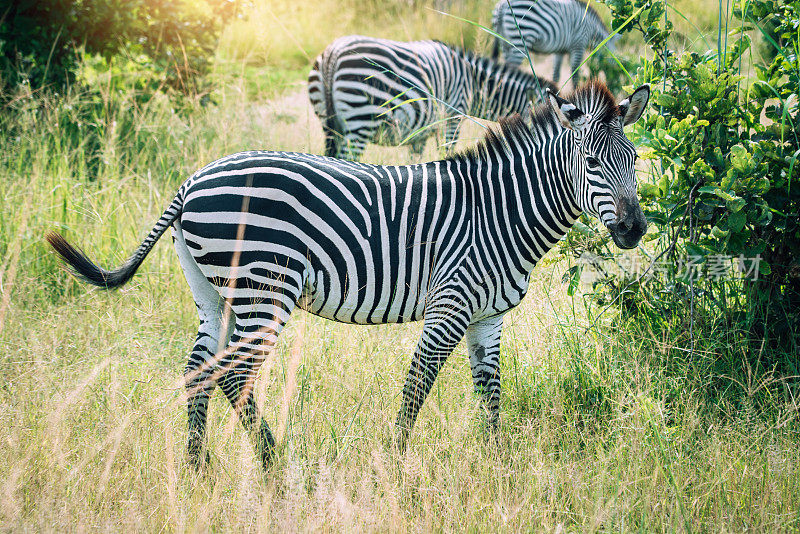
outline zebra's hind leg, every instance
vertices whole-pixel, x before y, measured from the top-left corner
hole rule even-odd
[[[271,353],[283,326],[294,308],[299,297],[299,290],[273,288],[269,290],[250,290],[251,297],[234,299],[233,308],[238,318],[229,343],[215,373],[218,378],[218,384],[238,415],[244,428],[253,438],[256,450],[264,468],[268,468],[274,449],[275,441],[269,426],[261,417],[255,401],[254,392],[255,381],[260,367],[267,355]]]
[[[466,333],[466,339],[473,381],[476,393],[481,395],[488,413],[488,421],[492,430],[496,430],[499,426],[499,412],[501,391],[499,369],[499,351],[503,316],[497,316],[477,321],[469,326]]]
[[[397,417],[396,425],[397,429],[396,446],[400,454],[404,451],[408,437],[421,407],[429,393],[440,370],[453,350],[463,337],[468,326],[470,314],[463,299],[454,293],[448,291],[437,296],[426,309],[423,330],[413,356],[411,366],[403,390],[402,405]]]
[[[324,154],[329,157],[342,157],[342,144],[344,140],[343,135],[341,131],[336,116],[324,118],[322,118],[325,149]]]
[[[173,224],[173,237],[175,249],[198,311],[200,323],[195,343],[186,365],[184,373],[185,386],[187,394],[188,438],[187,446],[189,461],[197,467],[201,467],[208,463],[209,455],[206,449],[206,430],[207,412],[210,394],[216,385],[212,372],[216,366],[216,355],[226,346],[233,321],[226,321],[224,302],[215,288],[206,278],[191,255],[184,239],[180,223],[176,220]]]
[[[353,130],[348,130],[342,138],[338,157],[348,160],[354,161],[358,161],[360,157],[366,149],[366,145],[374,139],[376,132],[373,126],[369,125]]]
[[[188,454],[190,462],[197,467],[201,467],[209,463],[210,457],[206,447],[206,426],[209,397],[216,384],[213,375],[215,364],[215,354],[227,343],[228,330],[222,317],[222,301],[216,309],[198,303],[201,321],[194,347],[189,357],[184,373],[184,377],[187,396],[188,436]]]

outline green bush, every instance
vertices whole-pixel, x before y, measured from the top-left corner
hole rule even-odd
[[[677,54],[668,49],[671,26],[664,16],[665,4],[660,0],[608,0],[616,28],[641,32],[652,49],[651,59],[642,58],[634,83],[652,83],[654,112],[636,132],[652,164],[651,180],[640,180],[640,194],[651,228],[640,250],[642,264],[650,269],[605,269],[595,283],[595,296],[602,304],[619,306],[625,317],[646,320],[656,333],[669,332],[677,347],[686,347],[693,358],[700,358],[694,349],[711,347],[717,355],[703,370],[725,376],[743,363],[787,377],[800,374],[796,356],[800,343],[800,186],[798,100],[800,89],[800,1],[753,0],[727,24],[731,31],[726,36],[720,28],[717,49]],[[590,253],[601,259],[619,258],[610,248],[606,233],[588,221],[564,243],[570,253]],[[775,50],[774,59],[760,60],[751,43],[751,34],[759,35]],[[585,266],[578,265],[568,274],[576,281]],[[779,21],[774,28],[762,28],[762,21]]]
[[[236,13],[239,1],[233,0],[206,0],[195,2],[184,0],[39,0],[13,3],[0,13],[0,91],[7,101],[19,89],[27,86],[29,91],[52,90],[63,93],[74,81],[84,54],[102,57],[108,62],[120,55],[147,68],[155,85],[169,85],[184,92],[196,92],[198,75],[205,72],[214,53],[221,23]]]

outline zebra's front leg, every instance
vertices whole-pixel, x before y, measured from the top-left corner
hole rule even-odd
[[[584,54],[584,47],[578,47],[571,50],[570,54],[571,60],[571,65],[572,73],[574,73],[574,76],[572,80],[573,87],[576,87],[581,78],[579,70]]]
[[[400,453],[404,452],[408,437],[413,427],[421,407],[429,393],[440,370],[455,347],[463,337],[469,323],[469,313],[460,298],[440,298],[440,304],[426,310],[423,331],[416,348],[403,390],[403,399],[396,423],[396,448]]]
[[[499,413],[501,389],[499,367],[499,351],[503,316],[497,316],[478,321],[469,326],[466,333],[466,338],[475,393],[481,395],[487,412],[489,425],[493,431],[499,427]]]
[[[557,84],[560,78],[561,67],[564,55],[562,54],[553,54],[554,67],[554,71],[552,80],[554,84]]]

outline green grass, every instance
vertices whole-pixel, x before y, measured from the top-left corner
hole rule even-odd
[[[143,103],[126,93],[71,94],[63,99],[22,103],[16,117],[0,124],[0,173],[5,179],[0,216],[0,526],[18,531],[320,531],[675,531],[800,531],[800,446],[797,401],[765,372],[732,371],[729,376],[702,376],[682,351],[683,332],[658,331],[649,324],[624,323],[609,311],[597,330],[585,331],[590,320],[579,296],[569,297],[562,279],[566,262],[542,263],[535,271],[528,296],[506,319],[502,345],[502,428],[496,438],[487,438],[472,389],[465,348],[459,345],[439,377],[415,427],[406,456],[394,457],[388,451],[400,392],[421,325],[348,326],[295,312],[257,383],[257,399],[278,437],[279,453],[273,469],[262,475],[251,447],[226,400],[217,392],[211,402],[209,431],[213,468],[199,476],[187,465],[185,412],[181,373],[197,327],[196,310],[167,237],[157,245],[132,283],[112,293],[88,288],[63,271],[42,240],[46,231],[56,227],[105,266],[118,265],[137,246],[185,178],[205,163],[238,150],[259,148],[321,152],[322,132],[298,80],[304,79],[307,57],[272,61],[222,52],[214,76],[218,76],[217,104],[174,113],[165,97]],[[372,146],[363,159],[380,163],[408,162],[407,150]],[[328,15],[347,18],[347,5],[333,15],[323,3],[318,18],[298,19],[297,35],[309,35]],[[723,337],[703,340],[702,358],[715,362],[726,354]],[[335,30],[334,19],[321,28],[306,52],[313,56]],[[408,35],[421,36],[438,21],[426,13]],[[469,123],[460,143],[469,144],[481,131]],[[708,390],[711,380],[730,383],[722,394]],[[365,22],[353,20],[348,28],[366,32]],[[423,157],[437,157],[432,142]],[[385,32],[407,26],[407,18]]]

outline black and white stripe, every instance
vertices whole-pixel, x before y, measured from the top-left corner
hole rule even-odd
[[[555,54],[553,81],[558,83],[563,54],[570,54],[572,72],[577,71],[587,48],[594,48],[610,35],[608,29],[593,8],[578,0],[499,0],[493,12],[492,23],[494,31],[508,42],[496,38],[493,51],[493,57],[497,58],[502,47],[506,63],[516,68],[526,59],[525,50],[540,53]],[[612,50],[616,35],[606,45]]]
[[[444,147],[451,150],[458,136],[462,116],[467,115],[494,121],[503,116],[525,112],[529,105],[529,100],[540,101],[544,90],[553,86],[550,82],[479,56],[433,41],[402,42],[358,36],[348,36],[337,39],[319,55],[309,75],[309,98],[323,125],[326,155],[357,160],[368,143],[395,145],[407,142],[413,152],[420,153],[433,130],[444,130]]]
[[[475,387],[484,397],[493,426],[498,422],[500,394],[499,349],[503,315],[520,302],[527,290],[530,273],[540,258],[564,235],[583,210],[597,216],[608,226],[619,246],[634,247],[647,228],[636,194],[633,146],[621,129],[641,116],[650,93],[645,85],[617,106],[605,86],[593,82],[566,101],[548,92],[548,105],[539,106],[529,126],[517,116],[501,121],[477,148],[442,161],[406,166],[376,166],[305,154],[278,152],[244,152],[221,159],[201,169],[181,186],[171,205],[128,263],[116,271],[103,271],[56,233],[48,236],[51,245],[85,280],[109,289],[127,281],[168,225],[173,225],[174,245],[200,314],[200,328],[186,368],[189,418],[189,449],[192,459],[202,462],[208,397],[218,384],[254,436],[265,463],[274,443],[268,425],[260,419],[252,396],[255,375],[296,306],[322,317],[347,323],[372,324],[424,320],[424,325],[405,384],[398,420],[398,444],[401,448],[441,367],[460,340],[466,338]]]

